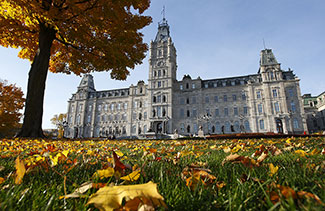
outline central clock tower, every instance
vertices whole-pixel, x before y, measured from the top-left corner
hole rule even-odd
[[[176,50],[170,36],[169,26],[166,19],[164,18],[158,25],[158,31],[154,41],[151,40],[149,54],[150,52],[149,63],[149,75],[148,84],[150,113],[149,117],[150,117],[151,130],[159,134],[168,133],[172,133],[172,103],[173,99],[172,92],[176,79],[177,64],[176,63]]]

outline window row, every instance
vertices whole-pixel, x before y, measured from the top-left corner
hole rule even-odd
[[[245,120],[241,125],[238,120],[233,123],[231,123],[227,121],[224,123],[216,122],[215,124],[211,123],[207,123],[203,125],[203,130],[210,134],[219,134],[232,133],[249,132],[251,131],[250,126],[249,120]],[[188,124],[181,123],[179,129],[180,132],[183,133],[197,134],[198,132],[198,123]]]
[[[154,107],[152,111],[152,117],[166,117],[167,115],[167,111],[165,107],[157,106],[158,107]]]
[[[211,103],[216,103],[221,102],[221,99],[224,102],[228,102],[229,100],[228,95],[223,95],[220,99],[219,96],[216,95],[212,97],[210,96],[206,96],[204,97],[204,101],[206,104]],[[196,104],[197,102],[196,96],[192,96],[194,97],[189,98],[191,97],[184,98],[180,98],[180,104],[183,105],[186,103],[187,104]],[[234,93],[231,97],[231,100],[234,102],[238,100],[238,96],[235,94]],[[246,101],[247,97],[245,93],[242,93],[241,96],[241,100]]]
[[[230,111],[230,109],[226,107],[225,109],[224,107],[222,111],[221,109],[221,112],[219,108],[212,109],[214,110],[208,108],[206,109],[204,114],[208,116],[213,117],[213,116],[218,117],[222,115],[225,116],[229,116],[231,115],[238,116],[239,114],[239,108],[237,107],[233,107]],[[184,108],[180,108],[179,113],[179,118],[183,118],[188,117],[186,118],[194,117],[201,117],[199,116],[198,116],[198,112],[197,109],[193,109],[189,110],[190,109],[185,110]],[[248,107],[246,106],[245,105],[242,109],[242,114],[245,116],[249,115],[248,114]],[[221,115],[221,113],[223,110],[223,112]],[[186,115],[185,113],[186,110]]]
[[[163,102],[163,103],[167,102],[167,96],[165,95],[156,95],[158,96],[153,96],[153,103],[159,103]]]

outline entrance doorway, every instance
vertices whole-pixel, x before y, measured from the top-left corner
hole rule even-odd
[[[277,132],[279,133],[283,133],[283,124],[281,119],[276,119],[276,124]]]
[[[156,129],[156,133],[162,133],[162,124],[160,121],[158,124],[157,122]]]

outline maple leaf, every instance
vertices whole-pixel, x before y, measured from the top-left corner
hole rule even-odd
[[[144,197],[149,199],[153,202],[154,206],[166,206],[164,202],[163,203],[164,198],[158,193],[157,188],[157,184],[151,182],[145,183],[147,184],[130,185],[107,187],[100,188],[95,194],[94,193],[87,203],[87,205],[94,204],[96,208],[106,211],[112,211],[115,209],[119,208],[122,204],[123,199],[133,199],[137,197]]]
[[[16,159],[15,164],[16,171],[15,184],[21,184],[22,182],[22,180],[26,172],[25,166],[23,160],[20,160],[19,155]]]
[[[278,166],[274,166],[271,162],[269,165],[270,173],[271,178],[274,174],[276,174],[279,168]]]

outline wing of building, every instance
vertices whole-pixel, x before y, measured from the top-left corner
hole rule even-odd
[[[257,73],[244,76],[204,80],[200,78],[193,79],[186,74],[180,82],[176,79],[177,72],[176,49],[172,40],[168,23],[164,18],[158,25],[158,31],[154,41],[150,42],[149,77],[147,85],[144,81],[139,81],[137,85],[121,89],[99,91],[95,89],[93,77],[88,74],[84,75],[76,92],[68,102],[68,127],[65,135],[72,138],[79,137],[125,137],[140,136],[149,132],[157,134],[170,134],[177,130],[179,134],[186,135],[197,134],[199,127],[202,126],[204,133],[216,134],[225,133],[255,132],[262,133],[268,132],[283,133],[302,133],[307,130],[305,117],[299,84],[299,80],[290,69],[286,71],[282,70],[271,49],[263,49],[260,54],[260,67]]]

